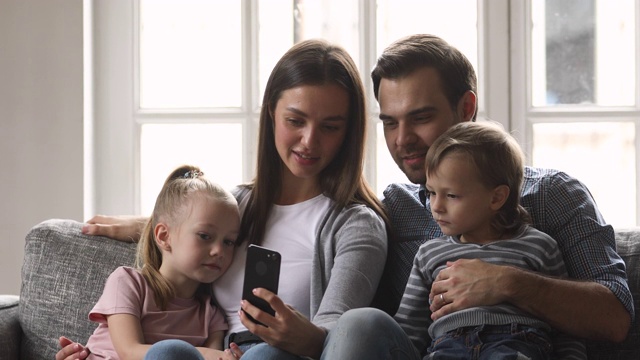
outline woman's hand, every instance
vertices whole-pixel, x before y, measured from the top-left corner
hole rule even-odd
[[[124,242],[137,242],[148,218],[136,216],[106,216],[98,215],[88,220],[82,229],[82,233],[89,235],[95,235],[104,236]]]
[[[73,342],[69,339],[63,336],[59,338],[59,343],[61,350],[56,354],[55,359],[58,360],[74,360],[78,359],[80,360],[85,359],[89,356],[89,351],[82,345],[78,343]]]
[[[263,288],[253,290],[254,295],[267,301],[275,312],[275,317],[262,311],[245,300],[241,300],[241,308],[239,315],[242,324],[251,332],[261,338],[270,345],[299,356],[308,356],[314,358],[320,358],[326,336],[325,330],[314,325],[303,315],[291,307],[283,303],[277,295]],[[256,324],[249,319],[244,312],[248,313],[255,319],[266,326]]]

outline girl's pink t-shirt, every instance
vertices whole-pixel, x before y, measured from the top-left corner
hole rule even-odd
[[[172,339],[183,340],[195,346],[203,346],[209,335],[216,331],[227,331],[228,325],[222,311],[212,305],[209,298],[203,305],[195,299],[188,299],[174,298],[164,312],[155,303],[153,290],[149,287],[141,273],[136,269],[129,267],[118,267],[109,277],[106,282],[103,293],[89,315],[89,319],[99,324],[89,339],[86,345],[91,352],[90,358],[111,359],[119,359],[110,339],[106,316],[116,314],[130,314],[139,318],[146,344],[152,344],[161,340]]]

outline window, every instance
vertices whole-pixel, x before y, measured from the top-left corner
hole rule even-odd
[[[108,27],[100,33],[120,35],[119,42],[107,40],[96,45],[99,53],[121,56],[121,61],[96,64],[97,109],[103,100],[106,108],[116,103],[122,111],[117,121],[112,114],[96,112],[96,121],[109,130],[95,129],[98,137],[108,139],[107,144],[122,143],[129,144],[124,148],[97,145],[97,158],[111,158],[118,165],[98,163],[95,176],[104,186],[97,185],[95,212],[149,214],[158,191],[170,170],[183,163],[197,164],[213,179],[229,187],[251,180],[254,171],[257,122],[263,90],[272,67],[285,51],[300,40],[320,37],[341,45],[351,54],[359,68],[368,93],[372,94],[369,73],[378,55],[387,44],[402,36],[418,32],[437,32],[463,50],[473,62],[477,62],[477,0],[438,1],[392,0],[369,1],[357,0],[279,0],[225,1],[187,0],[178,2],[169,0],[139,0],[126,4],[95,4],[96,23]],[[389,182],[406,180],[388,155],[377,119],[376,101],[370,95],[371,121],[366,176],[379,195]],[[101,77],[106,67],[114,76]],[[104,133],[128,133],[122,138]],[[460,8],[469,10],[458,15]]]
[[[262,93],[273,65],[290,46],[303,39],[320,37],[343,46],[351,54],[359,68],[368,94],[371,116],[365,175],[379,195],[388,183],[407,181],[389,156],[377,115],[369,74],[379,53],[396,38],[413,33],[436,33],[463,51],[477,68],[479,83],[479,117],[499,121],[512,131],[524,147],[531,165],[561,169],[587,183],[607,220],[617,227],[637,224],[636,153],[637,92],[635,18],[637,0],[621,0],[613,4],[600,0],[377,0],[183,0],[131,0],[127,2],[95,2],[92,10],[94,26],[94,168],[88,169],[95,183],[94,203],[86,214],[148,214],[168,172],[181,163],[199,164],[210,177],[228,187],[253,179],[258,115]],[[618,189],[626,189],[622,201],[617,199]]]
[[[638,97],[636,87],[638,82],[636,50],[636,21],[637,1],[627,0],[613,2],[600,0],[548,0],[527,2],[526,6],[515,6],[514,20],[527,25],[512,37],[513,48],[517,54],[512,80],[514,103],[512,121],[529,156],[529,162],[535,166],[560,169],[576,177],[588,186],[607,222],[619,228],[638,225],[637,152]]]

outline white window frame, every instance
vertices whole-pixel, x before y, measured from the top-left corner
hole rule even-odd
[[[139,88],[137,82],[137,45],[139,4],[137,0],[124,0],[106,1],[84,0],[92,3],[84,8],[90,13],[85,17],[91,24],[84,33],[92,39],[86,74],[90,88],[86,90],[92,105],[85,118],[86,152],[93,157],[85,162],[85,215],[88,218],[96,214],[140,214],[140,170],[139,157],[140,125],[149,121],[170,121],[166,112],[137,109]],[[508,0],[478,0],[478,39],[479,117],[501,122],[506,128],[510,128],[509,82],[509,7],[514,5]],[[243,108],[219,111],[220,116],[237,118],[243,125],[243,140],[247,147],[244,156],[243,181],[249,181],[253,176],[256,155],[255,142],[259,114],[258,65],[250,60],[258,50],[257,17],[257,0],[242,0],[242,48],[245,53],[242,67],[243,95]],[[376,6],[374,1],[360,0],[360,20],[361,46],[360,69],[371,69],[376,62]],[[366,156],[365,176],[372,186],[376,187],[376,125],[378,121],[378,107],[374,97],[369,71],[361,71],[371,115]],[[197,121],[216,119],[216,113],[195,111],[182,114],[179,118]]]
[[[582,122],[586,121],[602,123],[623,122],[635,123],[636,197],[636,224],[640,224],[640,168],[640,71],[636,71],[635,87],[636,91],[635,105],[627,107],[582,106],[572,109],[568,107],[533,107],[532,102],[532,97],[530,92],[532,87],[531,40],[532,19],[531,12],[531,3],[538,0],[510,0],[510,47],[511,51],[510,76],[511,87],[510,94],[510,117],[509,128],[527,154],[531,154],[533,150],[533,126],[538,123],[553,122]],[[640,26],[640,0],[635,0],[636,47],[636,67],[640,60],[640,36],[637,31]],[[598,165],[594,163],[593,170],[598,172]],[[615,174],[603,174],[603,176],[615,176]],[[604,213],[605,221],[611,221]]]

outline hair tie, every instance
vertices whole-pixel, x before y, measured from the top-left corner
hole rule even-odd
[[[184,179],[195,179],[201,176],[205,174],[201,171],[197,170],[188,170],[183,176]]]

